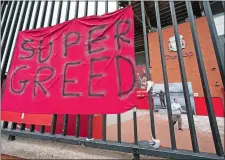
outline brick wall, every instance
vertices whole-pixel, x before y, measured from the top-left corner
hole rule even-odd
[[[209,85],[211,92],[212,97],[223,97],[221,90],[222,86],[223,87],[215,55],[214,50],[209,31],[206,18],[202,17],[195,20],[198,33],[199,37],[200,44],[204,60],[205,67],[207,74]],[[204,96],[201,83],[194,46],[189,22],[186,22],[179,25],[179,33],[183,36],[186,43],[186,47],[182,50],[184,54],[185,53],[191,52],[195,54],[190,57],[183,57],[184,60],[187,77],[188,82],[192,82],[193,92],[199,94],[199,96]],[[163,83],[163,76],[161,63],[159,42],[158,39],[158,34],[159,33],[155,32],[148,35],[149,40],[150,58],[150,65],[152,68],[152,78],[155,83]],[[167,70],[168,75],[169,83],[181,82],[180,70],[179,69],[178,59],[176,58],[174,59],[166,60]],[[164,47],[166,55],[174,56],[178,53],[174,52],[170,52],[168,47],[168,43],[170,36],[171,38],[174,34],[172,25],[171,27],[167,28],[162,31],[163,35]],[[215,84],[217,81],[221,85],[217,87]],[[213,67],[216,70],[212,70]]]

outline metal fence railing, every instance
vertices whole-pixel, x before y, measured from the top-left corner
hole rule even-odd
[[[161,23],[159,6],[159,2],[156,0],[154,4],[159,42],[164,83],[170,134],[171,148],[165,148],[161,147],[157,149],[149,148],[139,145],[137,127],[137,118],[136,111],[133,112],[134,138],[134,143],[124,143],[121,139],[121,115],[117,113],[117,141],[108,141],[106,134],[107,115],[103,115],[102,122],[102,139],[87,141],[85,137],[80,137],[80,115],[76,115],[75,136],[67,136],[68,118],[68,114],[64,115],[62,135],[56,134],[57,115],[54,113],[52,120],[51,130],[49,134],[46,133],[45,126],[41,125],[40,132],[35,131],[35,124],[31,124],[29,131],[25,130],[27,124],[21,124],[20,129],[17,129],[17,123],[13,121],[10,129],[9,126],[9,122],[4,122],[1,130],[3,134],[9,135],[9,140],[15,140],[15,136],[19,136],[47,140],[52,140],[64,143],[80,145],[83,144],[86,146],[119,151],[124,152],[133,153],[135,159],[139,159],[140,154],[160,157],[171,158],[200,159],[198,158],[215,159],[223,159],[224,155],[223,148],[214,111],[209,87],[201,49],[199,42],[198,34],[196,28],[192,6],[190,1],[185,2],[191,29],[201,81],[207,107],[209,118],[216,154],[200,153],[193,116],[187,82],[187,77],[181,49],[177,19],[173,0],[169,1],[169,5],[176,42],[180,72],[189,125],[192,145],[192,151],[185,151],[177,149],[176,139],[172,117],[171,105],[167,71],[166,65],[165,54],[163,43]],[[56,14],[56,24],[61,23],[62,13],[63,1],[58,2],[57,7],[55,1],[10,1],[1,3],[1,57],[1,76],[2,74],[1,87],[6,76],[7,68],[10,64],[10,56],[12,56],[13,48],[18,31],[29,29],[34,29],[40,27],[44,27],[53,25],[53,15]],[[204,1],[203,5],[210,32],[223,85],[225,87],[225,76],[224,65],[220,56],[222,51],[219,43],[214,22],[212,17],[212,13],[210,8],[209,1]],[[150,72],[150,59],[149,52],[147,34],[146,20],[148,24],[148,16],[146,15],[145,2],[143,1],[131,3],[129,0],[128,4],[133,5],[133,3],[137,4],[139,3],[141,14],[142,29],[144,37],[144,51],[146,62],[146,69],[148,74]],[[74,18],[78,18],[79,2],[68,1],[66,4],[66,12],[63,16],[64,21],[68,20],[72,13]],[[150,116],[151,135],[156,139],[154,116],[151,89],[148,93]],[[89,115],[88,122],[88,139],[92,139],[93,121],[93,115]],[[88,16],[88,1],[85,1],[84,6],[84,16]],[[94,6],[94,14],[98,14],[98,2],[96,1]],[[105,3],[105,12],[108,13],[108,0]],[[147,80],[151,80],[151,75],[147,74]],[[119,9],[119,2],[116,2],[116,9]],[[39,18],[40,20],[39,26],[37,26]],[[42,8],[42,12],[40,12],[40,8]],[[53,11],[57,10],[57,14]],[[72,8],[74,11],[70,12]]]

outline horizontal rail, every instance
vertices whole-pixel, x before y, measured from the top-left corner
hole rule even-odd
[[[18,130],[5,129],[1,129],[1,133],[4,134],[14,136],[18,136],[22,137],[38,139],[45,140],[50,140],[62,143],[64,143],[76,145],[84,145],[87,147],[92,147],[96,148],[103,149],[118,151],[130,153],[136,153],[138,154],[151,156],[168,158],[183,159],[215,159],[220,160],[224,159],[224,157],[220,157],[214,154],[206,153],[196,153],[189,151],[179,150],[175,151],[171,149],[167,148],[161,148],[157,149],[151,148],[144,148],[143,146],[139,145],[139,146],[129,143],[119,143],[112,141],[103,141],[97,140],[87,141],[86,138],[81,138],[83,137],[76,138],[73,136],[63,136],[58,134],[52,135],[46,133],[42,134],[38,132],[28,132],[26,131],[22,132]]]

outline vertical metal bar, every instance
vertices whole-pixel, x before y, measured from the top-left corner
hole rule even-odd
[[[151,27],[151,25],[149,17],[146,11],[146,5],[145,8],[145,12],[147,24],[148,31],[147,32],[148,34]]]
[[[61,15],[62,5],[63,1],[60,1],[59,4],[58,14],[57,17],[57,24],[61,23],[60,22]]]
[[[148,51],[148,44],[146,28],[145,13],[144,1],[142,0],[141,0],[141,4],[142,20],[143,30],[144,40],[145,56],[146,62],[147,78],[148,81],[151,80],[150,73],[150,59]],[[156,138],[155,129],[154,117],[153,108],[152,98],[152,94],[151,91],[152,93],[151,89],[148,93],[148,97],[150,110],[150,115],[151,129],[152,137],[155,138]]]
[[[119,114],[117,114],[117,139],[118,143],[121,143],[121,115]]]
[[[95,7],[94,14],[97,15],[98,9],[98,1],[95,1]]]
[[[85,1],[84,16],[87,16],[88,12],[88,1]]]
[[[121,143],[121,115],[119,114],[117,114],[117,139],[118,143]],[[116,1],[116,8],[118,11],[119,7],[119,3],[120,2]]]
[[[43,12],[42,13],[41,22],[40,26],[41,28],[44,27],[44,23],[46,15],[47,8],[48,4],[48,1],[45,1],[44,4]]]
[[[194,121],[193,116],[193,111],[191,105],[189,92],[187,82],[186,74],[185,69],[182,52],[180,41],[180,39],[177,22],[176,17],[175,9],[174,6],[174,2],[171,0],[169,1],[171,13],[173,25],[175,37],[178,54],[178,58],[180,69],[181,76],[183,88],[185,101],[187,112],[188,119],[190,131],[191,138],[193,150],[195,152],[199,152],[199,150],[196,133]]]
[[[116,1],[116,8],[118,11],[119,7],[119,1]]]
[[[30,24],[32,16],[34,5],[35,1],[31,1],[33,2],[29,2],[31,3],[30,10],[28,14],[29,15],[28,18],[25,29],[27,29],[25,30],[29,29]]]
[[[7,6],[7,8],[4,15],[1,25],[1,37],[2,37],[4,32],[8,17],[12,4],[12,1],[10,1]]]
[[[26,124],[22,123],[21,126],[20,130],[23,131],[25,130]]]
[[[92,131],[93,119],[93,115],[89,115],[88,118],[88,138],[91,139],[92,137]],[[88,12],[88,1],[85,1],[84,16],[87,16]]]
[[[63,128],[62,135],[65,136],[67,135],[67,131],[68,119],[68,114],[65,114],[64,117],[63,124]]]
[[[198,63],[199,71],[201,79],[204,95],[207,106],[208,113],[209,115],[209,119],[215,146],[216,152],[219,156],[223,156],[223,149],[219,133],[214,111],[212,102],[211,95],[208,83],[206,72],[203,59],[199,41],[198,36],[197,30],[196,28],[195,21],[193,13],[192,6],[190,1],[186,1],[186,4],[189,20],[192,33],[193,40],[195,48],[197,61]]]
[[[19,31],[21,31],[23,27],[25,18],[27,11],[29,1],[25,1],[24,4],[25,2],[24,10],[21,17],[22,17],[19,25]]]
[[[103,114],[102,119],[102,140],[105,141],[106,141],[106,123],[107,119],[106,114]]]
[[[45,1],[43,10],[41,20],[40,28],[41,26],[41,28],[44,27],[44,22],[46,17],[46,13],[48,4],[48,1]],[[45,131],[45,125],[41,125],[40,128],[40,133],[44,133]]]
[[[56,128],[57,118],[57,114],[53,114],[52,122],[51,127],[51,135],[55,134]]]
[[[38,17],[40,9],[41,3],[41,1],[38,1],[35,15],[34,18],[35,16],[34,21],[32,28],[32,29],[36,29],[37,25]]]
[[[80,115],[76,115],[76,119],[75,130],[75,137],[79,137],[80,125]],[[74,17],[77,18],[78,18],[79,8],[79,1],[76,1],[75,12],[75,13]]]
[[[2,55],[0,56],[3,56],[3,52],[4,53],[8,38],[8,36],[10,31],[11,25],[12,27],[13,16],[15,16],[15,14],[14,14],[16,9],[17,3],[17,1],[13,2],[13,5],[11,10],[9,14],[8,20],[6,25],[6,29],[4,33],[4,36],[3,34],[3,30],[1,31],[1,35],[3,35],[2,39],[1,50]],[[6,74],[2,74],[0,75],[4,75]],[[4,67],[7,67],[7,63],[6,66]],[[3,73],[2,71],[1,73]],[[8,62],[8,59],[7,60]],[[2,81],[1,82],[2,84]]]
[[[80,115],[76,115],[76,121],[75,132],[75,136],[78,137],[79,137],[79,133],[80,129],[79,124],[80,126]]]
[[[57,114],[53,114],[52,123],[51,129],[51,133],[52,135],[55,134],[56,128],[57,118]],[[60,1],[59,6],[57,17],[57,22],[55,23],[59,24],[60,23],[61,13],[62,5],[62,1]],[[52,4],[53,2],[52,6],[53,5],[51,9],[50,17],[52,21],[52,19],[54,8],[55,3],[53,0]],[[49,21],[49,22],[51,26],[51,21]]]
[[[17,123],[13,122],[11,126],[11,130],[15,130],[17,127]],[[15,140],[15,136],[9,135],[8,138],[9,141],[11,141]]]
[[[45,131],[45,125],[41,125],[40,129],[40,133],[44,133]]]
[[[9,122],[5,121],[4,120],[3,124],[2,128],[4,129],[9,127],[8,126]]]
[[[36,9],[34,22],[32,28],[32,29],[36,29],[37,25],[38,17],[40,9],[41,3],[41,1],[38,1],[37,4],[37,8]],[[30,132],[33,132],[35,128],[35,126],[36,125],[32,124],[30,126]]]
[[[66,136],[67,132],[68,118],[68,114],[65,114],[64,117],[63,124],[63,128],[62,135],[65,136]],[[70,5],[70,1],[68,1],[67,4],[66,14],[65,17],[65,21],[68,21],[69,17]]]
[[[70,3],[72,2],[68,1],[67,3],[66,12],[65,20],[68,21],[69,17],[70,7]]]
[[[53,17],[54,9],[55,5],[55,1],[52,1],[51,10],[50,8],[50,13],[49,17],[48,26],[51,26]]]
[[[88,120],[88,139],[91,139],[92,138],[92,134],[93,120],[93,115],[89,115]]]
[[[207,17],[208,26],[209,26],[210,33],[212,40],[216,56],[217,61],[221,76],[222,81],[223,83],[224,88],[225,86],[225,75],[224,62],[223,64],[224,60],[223,61],[221,57],[222,53],[222,49],[220,45],[219,40],[216,29],[214,20],[211,10],[210,6],[209,1],[203,1],[203,5],[206,17]]]
[[[172,117],[171,103],[169,90],[168,77],[167,73],[165,57],[165,53],[163,44],[163,40],[161,26],[160,16],[159,9],[158,1],[159,0],[155,1],[155,10],[156,14],[157,26],[159,40],[161,60],[164,81],[166,101],[168,113],[169,127],[170,131],[171,145],[173,150],[176,150],[176,141],[175,137],[174,128]]]
[[[76,1],[75,12],[75,18],[79,17],[78,16],[79,8],[79,1]]]
[[[107,123],[107,116],[108,115],[104,114],[102,116],[102,140],[105,141],[106,141],[106,137]],[[105,13],[108,13],[108,1],[105,1]]]
[[[30,125],[30,132],[34,132],[35,128],[35,125],[31,124],[33,125]]]
[[[134,144],[137,145],[138,145],[138,139],[137,126],[137,118],[136,107],[134,107],[133,112],[133,118],[134,132]]]
[[[108,13],[108,1],[105,1],[105,13]]]

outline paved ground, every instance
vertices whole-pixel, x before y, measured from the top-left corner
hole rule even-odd
[[[16,137],[16,141],[11,142],[7,141],[7,136],[2,135],[1,144],[2,153],[23,158],[32,159],[36,158],[37,159],[58,159],[62,158],[67,159],[91,159],[131,159],[132,155],[130,154],[99,149],[73,145],[61,144],[56,142],[28,139]],[[208,117],[204,116],[194,116],[194,118],[199,146],[201,152],[206,152],[215,153],[214,145],[210,127]],[[166,113],[154,113],[156,133],[157,137],[156,138],[160,140],[161,146],[170,148],[171,146],[168,122],[168,118]],[[151,131],[150,126],[149,111],[137,110],[138,134],[138,140],[151,140]],[[179,131],[175,125],[175,131],[177,147],[179,149],[192,150],[190,134],[187,117],[187,115],[182,115],[183,123],[183,127],[184,131]],[[121,115],[121,122],[122,142],[134,142],[133,127],[133,115],[132,110]],[[107,140],[117,140],[117,134],[116,115],[111,115],[106,117],[108,122],[107,127]],[[217,121],[221,137],[222,143],[224,147],[224,118],[217,118]],[[142,157],[145,158],[156,159],[151,157]]]
[[[194,118],[199,146],[201,152],[206,152],[215,153],[214,145],[210,127],[208,117],[204,116],[194,116]],[[171,148],[170,134],[169,130],[168,119],[166,114],[162,114],[154,113],[156,134],[156,138],[160,140],[161,144],[161,146]],[[175,128],[175,132],[177,147],[179,149],[192,150],[191,140],[189,128],[188,124],[187,115],[183,114],[185,115],[182,115],[183,123],[183,127],[184,131],[179,131],[176,124]],[[138,140],[151,140],[151,133],[150,124],[149,113],[143,114],[142,110],[140,115],[138,110]],[[122,122],[122,127],[121,125],[122,131],[122,141],[127,142],[132,142],[134,141],[133,128],[133,121],[132,119],[128,120],[129,119],[126,115],[126,120]],[[115,124],[107,127],[107,138],[111,140],[117,140],[117,125]],[[217,118],[217,121],[221,137],[221,140],[224,147],[224,118]]]
[[[112,151],[93,148],[91,148],[83,146],[64,144],[56,142],[39,140],[32,139],[26,138],[18,137],[17,136],[15,141],[7,141],[7,137],[6,135],[2,135],[1,140],[1,154],[4,154],[22,158],[27,159],[131,159],[133,158],[132,154],[125,153]],[[156,157],[142,156],[141,156],[142,159],[160,159]]]

